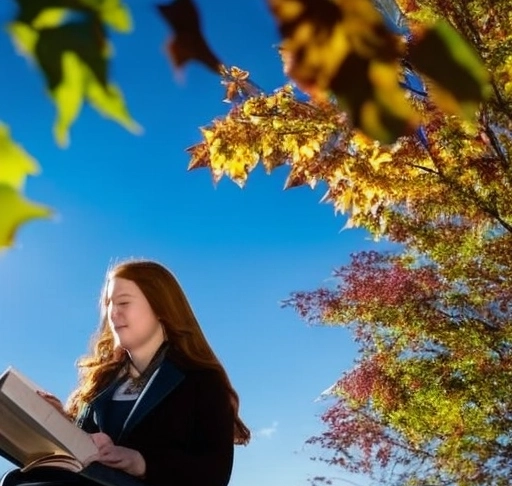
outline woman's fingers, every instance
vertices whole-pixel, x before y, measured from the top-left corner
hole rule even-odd
[[[146,464],[142,455],[135,450],[120,446],[116,446],[108,435],[100,432],[101,433],[96,433],[90,434],[92,439],[98,448],[98,454],[95,460],[108,466],[123,470],[129,473],[137,476],[141,476],[145,474]]]
[[[60,403],[60,401],[57,397],[52,394],[45,391],[39,390],[36,393],[48,401]]]
[[[114,445],[112,440],[107,434],[100,432],[96,433],[90,434],[93,441],[100,451],[100,452],[106,448],[110,446],[111,447]]]
[[[64,408],[62,403],[58,398],[51,394],[47,392],[38,390],[37,393],[40,396],[47,402],[62,413],[66,414],[65,413]]]
[[[111,445],[113,446],[107,446],[100,450],[99,461],[104,464],[124,471],[137,476],[142,476],[145,472],[146,465],[142,456],[135,450],[119,446]]]

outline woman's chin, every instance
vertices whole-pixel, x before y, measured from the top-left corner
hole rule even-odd
[[[116,341],[116,345],[124,350],[129,352],[133,347],[133,343],[128,339],[123,339],[121,338]]]

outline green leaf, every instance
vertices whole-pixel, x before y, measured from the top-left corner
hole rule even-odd
[[[30,0],[15,0],[19,8],[16,20],[27,25],[31,25],[38,17],[42,15],[45,10],[62,9],[70,8],[76,2],[72,0],[40,0],[36,1]]]
[[[51,209],[27,200],[21,193],[27,176],[39,173],[38,163],[11,139],[8,127],[0,122],[0,249],[12,245],[16,231],[23,224],[32,219],[50,217]]]
[[[72,52],[65,52],[62,57],[62,68],[63,76],[61,81],[53,91],[52,95],[56,105],[57,111],[57,118],[54,125],[54,135],[59,145],[66,147],[69,143],[69,129],[77,117],[80,112],[83,102],[85,78],[86,74],[78,56]]]
[[[54,28],[62,24],[66,18],[70,10],[63,8],[48,8],[41,11],[39,15],[33,20],[32,25],[37,30],[49,28]]]
[[[82,3],[97,11],[103,21],[112,28],[120,32],[130,32],[132,29],[132,21],[130,13],[126,5],[125,6],[121,0],[81,0]]]
[[[486,99],[490,93],[489,74],[476,53],[460,35],[446,21],[440,21],[420,34],[419,40],[412,45],[409,52],[409,60],[417,70],[426,76],[433,100],[443,111],[460,115],[467,119],[473,119],[480,102]]]
[[[93,16],[88,16],[86,20],[66,24],[56,28],[42,30],[35,48],[35,54],[46,78],[47,84],[50,90],[55,89],[62,81],[63,76],[62,57],[64,53],[70,51],[76,54],[80,59],[94,74],[99,82],[105,85],[107,84],[107,66],[106,43],[102,33],[102,26]]]
[[[7,30],[11,37],[19,53],[29,58],[34,57],[35,47],[39,38],[39,33],[35,30],[26,24],[21,22],[12,22],[7,26]]]
[[[132,28],[132,22],[129,10],[121,0],[15,0],[20,8],[17,16],[17,20],[26,24],[31,25],[35,28],[54,27],[63,23],[67,17],[67,13],[79,12],[87,14],[94,13],[103,21],[108,25],[114,29],[121,32],[129,32]]]
[[[359,129],[368,136],[385,144],[393,143],[400,136],[411,133],[419,123],[418,115],[406,98],[404,91],[398,84],[398,66],[396,62],[384,62],[377,60],[364,59],[351,52],[346,58],[331,86],[341,108],[347,111],[355,128]]]
[[[141,134],[143,130],[141,126],[132,118],[127,109],[120,89],[113,84],[104,86],[92,79],[87,85],[86,97],[90,104],[99,112],[105,116],[116,121],[132,133],[137,134]]]
[[[18,191],[8,184],[0,184],[0,248],[4,248],[12,245],[16,232],[22,224],[37,218],[47,218],[51,215],[51,211],[46,207],[32,202],[23,197]]]
[[[7,185],[17,190],[22,190],[27,175],[37,174],[39,171],[38,163],[18,145],[12,141],[8,127],[0,122],[0,184]]]
[[[36,29],[22,22],[13,22],[8,28],[20,51],[36,59],[45,77],[48,88],[56,106],[57,115],[54,127],[54,135],[59,146],[67,146],[69,142],[69,129],[79,115],[85,98],[98,111],[105,116],[117,122],[133,133],[141,133],[142,129],[130,116],[120,89],[108,80],[108,63],[110,52],[103,25],[99,17],[92,9],[95,8],[110,17],[119,16],[119,25],[128,26],[121,3],[116,0],[81,0],[87,7],[79,21],[70,22],[51,28]],[[62,10],[55,8],[46,10],[32,9],[29,16],[34,24],[42,23],[53,26],[62,16]],[[67,3],[55,0],[53,4]]]

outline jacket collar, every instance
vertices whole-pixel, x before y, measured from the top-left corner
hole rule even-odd
[[[170,393],[171,393],[184,378],[184,373],[174,366],[168,359],[164,359],[160,366],[142,391],[124,425],[121,433],[117,440],[118,441],[130,432],[138,424]],[[95,414],[97,424],[101,430],[104,429],[105,408],[123,379],[120,378],[116,380],[92,400],[91,406]]]

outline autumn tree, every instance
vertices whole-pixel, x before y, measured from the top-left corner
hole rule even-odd
[[[255,165],[261,161],[270,173],[278,165],[289,164],[290,172],[286,186],[323,184],[328,188],[324,198],[348,216],[347,227],[362,226],[375,236],[400,244],[403,251],[393,254],[363,253],[335,272],[337,287],[295,293],[285,302],[311,323],[349,326],[361,348],[357,366],[343,375],[333,389],[336,402],[323,416],[327,431],[312,440],[333,453],[326,460],[350,471],[369,474],[379,485],[508,485],[512,476],[512,403],[507,389],[511,377],[512,225],[512,38],[509,10],[503,1],[405,1],[380,3],[381,11],[407,43],[400,66],[408,103],[397,91],[386,100],[397,106],[392,115],[379,93],[379,86],[397,86],[391,67],[382,59],[363,62],[357,47],[345,56],[376,84],[350,78],[344,68],[323,70],[307,59],[319,60],[298,41],[312,35],[320,59],[333,44],[332,38],[352,12],[343,2],[332,2],[347,8],[343,16],[323,15],[319,6],[311,28],[302,24],[304,12],[282,14],[284,67],[311,96],[305,101],[291,85],[268,95],[253,92],[246,72],[230,71],[224,77],[229,92],[245,95],[226,116],[203,129],[204,141],[191,148],[191,168],[209,167],[215,180],[226,175],[242,186]],[[476,107],[473,94],[478,83],[458,83],[456,97],[442,89],[465,68],[472,73],[479,69],[468,52],[459,50],[460,69],[435,71],[443,56],[432,55],[418,40],[428,38],[442,50],[443,40],[452,35],[443,25],[426,33],[423,26],[444,18],[468,42],[483,61],[490,80],[490,97]],[[361,132],[366,125],[385,142],[404,119],[413,132],[385,145]],[[309,82],[317,74],[335,96],[327,97]],[[312,11],[312,2],[292,2]],[[476,121],[459,116],[477,111]],[[380,46],[377,33],[371,46]],[[339,87],[349,92],[346,100]]]
[[[484,295],[475,294],[475,286],[480,290],[481,283],[472,282],[473,276],[456,275],[433,260],[428,264],[406,255],[379,254],[374,252],[354,255],[352,263],[335,271],[337,287],[308,292],[297,292],[286,302],[310,322],[349,326],[360,348],[358,363],[341,377],[332,392],[337,401],[322,416],[328,430],[309,442],[319,443],[334,453],[326,461],[351,471],[368,474],[379,484],[414,485],[507,485],[512,474],[511,401],[508,386],[512,374],[510,284],[498,282],[491,286],[487,275]]]

